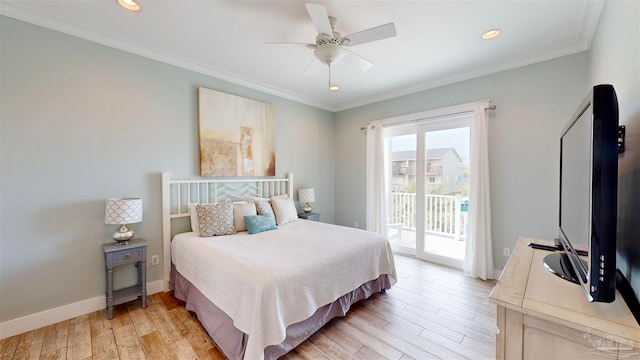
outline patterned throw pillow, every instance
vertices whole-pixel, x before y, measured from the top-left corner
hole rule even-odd
[[[257,210],[258,215],[273,214],[273,210],[271,206],[271,204],[269,200],[259,200],[255,202],[255,203]]]
[[[266,231],[273,230],[277,229],[273,215],[274,214],[265,214],[267,215],[262,215],[246,216],[244,217],[247,227],[249,234],[254,234]]]
[[[198,217],[199,237],[206,237],[235,234],[236,232],[233,215],[233,205],[230,201],[224,203],[220,203],[200,205],[196,205],[196,210]]]

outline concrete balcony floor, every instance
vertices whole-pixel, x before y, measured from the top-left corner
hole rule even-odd
[[[466,242],[464,239],[456,240],[450,235],[437,234],[425,232],[425,252],[431,253],[437,255],[450,258],[464,260]],[[416,245],[416,234],[415,229],[403,228],[398,231],[398,228],[388,228],[388,234],[389,242],[395,250],[402,252],[407,249],[415,249]]]

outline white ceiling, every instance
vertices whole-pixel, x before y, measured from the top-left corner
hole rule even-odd
[[[307,77],[302,74],[313,58],[313,51],[301,46],[263,44],[272,41],[314,43],[317,32],[301,0],[274,1],[260,0],[247,1],[221,0],[137,0],[142,8],[139,12],[127,12],[113,0],[0,0],[0,13],[12,17],[219,78],[331,111],[337,111],[582,51],[589,49],[604,0],[559,0],[391,1],[314,1],[326,6],[328,13],[338,19],[336,30],[345,35],[389,22],[396,23],[397,37],[355,46],[350,49],[375,64],[370,70],[361,73],[349,63],[343,61],[332,66],[332,79],[342,87],[337,93],[327,90],[328,73],[325,69]],[[498,38],[488,41],[480,40],[481,33],[492,28],[500,28],[503,32]]]

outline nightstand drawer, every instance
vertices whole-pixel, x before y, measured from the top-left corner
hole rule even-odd
[[[114,254],[114,264],[112,265],[117,265],[123,263],[128,263],[136,261],[140,261],[142,258],[142,249],[138,248],[139,249],[128,249],[123,251],[119,251]]]

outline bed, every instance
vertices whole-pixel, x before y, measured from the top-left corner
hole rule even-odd
[[[207,332],[229,359],[274,359],[283,355],[305,340],[333,318],[345,315],[352,304],[391,287],[396,281],[395,265],[388,241],[381,235],[357,229],[304,220],[292,220],[279,225],[277,229],[250,234],[245,231],[227,235],[202,237],[187,226],[173,224],[180,218],[192,219],[193,203],[219,203],[255,197],[265,199],[285,198],[293,193],[292,174],[285,178],[214,180],[171,180],[169,173],[163,173],[163,226],[166,290],[174,290],[175,297],[185,302],[187,310],[195,312]]]

